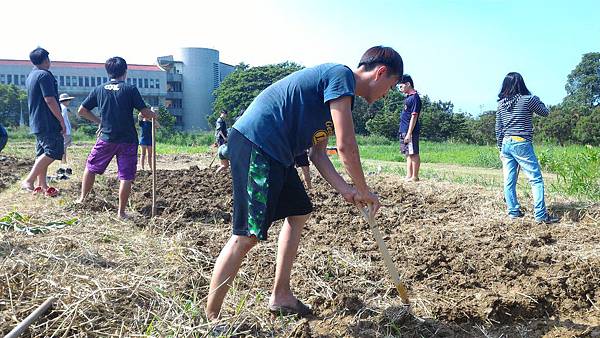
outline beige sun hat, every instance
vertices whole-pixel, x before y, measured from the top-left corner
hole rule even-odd
[[[75,98],[71,96],[70,97],[67,93],[63,93],[61,94],[60,94],[59,98],[59,102],[65,101],[67,100],[71,100]]]

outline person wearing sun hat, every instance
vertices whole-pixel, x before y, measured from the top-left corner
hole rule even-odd
[[[65,128],[66,132],[64,136],[64,153],[62,157],[61,164],[60,168],[56,171],[58,175],[62,175],[66,174],[68,175],[72,174],[72,169],[69,167],[67,159],[67,148],[72,145],[71,126],[69,118],[70,109],[68,108],[71,102],[75,98],[66,93],[62,93],[59,97],[60,106],[62,115],[64,120]]]

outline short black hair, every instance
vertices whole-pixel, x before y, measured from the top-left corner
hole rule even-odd
[[[509,72],[505,77],[502,84],[502,87],[498,95],[499,100],[512,97],[518,94],[523,95],[531,95],[530,91],[529,91],[524,82],[523,78],[520,73],[514,72]]]
[[[407,74],[403,74],[399,82],[400,83],[410,83],[411,87],[415,88],[414,87],[414,83],[413,80],[411,76]]]
[[[118,78],[124,75],[127,69],[127,64],[125,60],[123,58],[116,56],[117,57],[112,57],[107,60],[105,64],[105,68],[109,77],[113,78]]]
[[[49,53],[48,51],[43,48],[39,47],[37,47],[37,48],[30,52],[29,57],[32,64],[37,66],[38,65],[42,64],[44,61],[48,59]]]
[[[390,47],[379,46],[375,46],[368,49],[363,55],[357,67],[365,66],[365,70],[369,71],[373,69],[378,65],[384,65],[388,67],[391,75],[396,75],[399,77],[401,77],[403,73],[403,61],[400,55],[394,49]]]

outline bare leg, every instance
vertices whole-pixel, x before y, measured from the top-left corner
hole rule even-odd
[[[132,184],[133,181],[129,180],[123,180],[120,182],[119,193],[119,203],[118,216],[125,219],[128,217],[126,213],[125,212],[129,196],[130,196]]]
[[[406,172],[405,181],[409,180],[412,178],[413,174],[412,158],[411,155],[406,155]]]
[[[94,184],[96,174],[89,171],[87,167],[86,167],[83,174],[82,183],[81,193],[80,197],[77,201],[77,203],[82,203],[85,199],[91,190]]]
[[[54,159],[44,154],[37,158],[28,176],[22,183],[22,187],[28,189],[33,189],[36,178],[38,181],[38,186],[42,187],[43,191],[47,190],[47,185],[46,178],[48,166],[54,161]]]
[[[301,168],[302,170],[304,181],[308,190],[312,189],[312,185],[310,173],[310,170],[308,166],[302,166]]]
[[[227,159],[223,159],[221,160],[220,161],[220,165],[215,172],[215,174],[217,174],[222,171],[226,170],[229,166],[229,161]]]
[[[414,181],[418,181],[419,179],[418,174],[419,176],[420,162],[420,156],[419,154],[415,154],[410,156],[414,159],[412,159],[412,180]]]
[[[65,146],[63,157],[62,155],[61,166],[68,167],[67,158],[67,149]]]
[[[206,309],[206,315],[209,320],[213,320],[217,319],[220,313],[223,302],[233,280],[237,274],[243,260],[246,255],[256,244],[257,240],[255,236],[250,237],[233,235],[225,245],[216,261],[211,280]]]
[[[153,165],[152,161],[154,154],[153,155],[154,147],[150,146],[147,147],[148,156],[147,156],[149,168],[152,170],[154,168],[152,167]]]
[[[290,282],[292,266],[296,256],[303,228],[310,215],[303,215],[301,216],[291,216],[286,218],[283,226],[279,235],[278,244],[278,250],[275,275],[275,279],[272,294],[269,301],[270,305],[289,306],[295,306],[297,301],[291,290]]]
[[[145,161],[146,153],[147,149],[146,146],[141,146],[141,148],[140,161],[142,170],[146,169],[145,168]]]

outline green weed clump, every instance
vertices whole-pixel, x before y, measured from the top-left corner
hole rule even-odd
[[[600,148],[589,146],[584,147],[579,147],[574,151],[573,147],[561,148],[550,148],[546,149],[539,154],[539,159],[541,166],[546,170],[558,174],[558,179],[555,185],[556,189],[570,195],[585,198],[596,201],[600,201]]]

